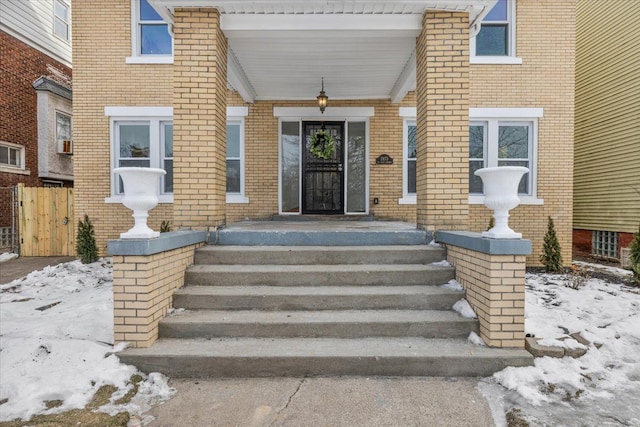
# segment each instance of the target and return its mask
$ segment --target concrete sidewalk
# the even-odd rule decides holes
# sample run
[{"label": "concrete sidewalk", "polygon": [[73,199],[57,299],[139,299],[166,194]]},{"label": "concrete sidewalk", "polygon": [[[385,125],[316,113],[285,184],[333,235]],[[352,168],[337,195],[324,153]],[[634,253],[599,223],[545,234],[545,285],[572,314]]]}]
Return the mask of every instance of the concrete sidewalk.
[{"label": "concrete sidewalk", "polygon": [[477,389],[477,379],[451,379],[424,377],[392,378],[372,378],[338,377],[334,378],[262,378],[240,379],[186,379],[172,380],[171,385],[179,391],[171,400],[156,406],[148,413],[157,418],[148,425],[154,427],[169,427],[188,426],[192,427],[231,426],[253,427],[272,426],[429,426],[481,427],[494,425],[488,404]]},{"label": "concrete sidewalk", "polygon": [[40,270],[47,266],[72,261],[76,259],[76,257],[64,256],[56,256],[52,257],[21,257],[0,263],[0,284],[5,284],[22,277],[26,276],[33,271]]}]

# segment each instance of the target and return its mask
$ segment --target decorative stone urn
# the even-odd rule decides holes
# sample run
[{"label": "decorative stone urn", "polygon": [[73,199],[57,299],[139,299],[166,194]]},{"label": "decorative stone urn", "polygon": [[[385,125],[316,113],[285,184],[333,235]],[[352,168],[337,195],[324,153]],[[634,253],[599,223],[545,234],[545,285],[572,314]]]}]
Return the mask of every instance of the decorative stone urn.
[{"label": "decorative stone urn", "polygon": [[124,197],[122,201],[123,205],[133,211],[133,216],[135,223],[134,227],[128,231],[120,234],[120,239],[142,239],[159,237],[160,233],[152,230],[147,226],[148,211],[152,209],[158,204],[159,182],[160,178],[167,173],[163,170],[158,168],[130,167],[114,168],[114,172],[122,178],[124,186]]},{"label": "decorative stone urn", "polygon": [[474,172],[478,176],[483,180],[485,194],[484,205],[488,208],[494,211],[495,226],[489,230],[482,233],[482,236],[495,239],[517,239],[522,238],[522,234],[514,232],[508,225],[509,211],[519,205],[518,188],[520,181],[525,174],[529,172],[529,168],[517,166],[505,166],[499,167],[482,168]]}]

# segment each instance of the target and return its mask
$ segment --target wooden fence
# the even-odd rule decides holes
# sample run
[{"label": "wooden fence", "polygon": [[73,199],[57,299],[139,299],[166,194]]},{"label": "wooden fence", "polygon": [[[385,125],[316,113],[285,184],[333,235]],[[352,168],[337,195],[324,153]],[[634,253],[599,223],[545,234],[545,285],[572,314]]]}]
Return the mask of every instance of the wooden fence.
[{"label": "wooden fence", "polygon": [[26,187],[20,183],[18,187],[20,252],[20,256],[75,256],[73,201],[73,189],[58,187],[54,188],[36,187]]}]

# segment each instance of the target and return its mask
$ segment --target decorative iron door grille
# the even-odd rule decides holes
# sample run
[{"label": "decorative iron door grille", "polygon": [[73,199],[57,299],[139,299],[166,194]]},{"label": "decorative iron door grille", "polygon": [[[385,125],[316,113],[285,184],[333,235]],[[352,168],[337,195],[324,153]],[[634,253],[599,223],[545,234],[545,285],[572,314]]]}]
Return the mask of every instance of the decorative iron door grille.
[{"label": "decorative iron door grille", "polygon": [[[302,179],[302,214],[344,214],[344,175],[343,170],[344,148],[343,140],[344,130],[344,122],[303,122],[304,147],[302,155],[302,166],[303,170]],[[322,128],[332,136],[335,143],[335,149],[328,159],[324,159],[311,153],[312,139],[313,135]]]}]

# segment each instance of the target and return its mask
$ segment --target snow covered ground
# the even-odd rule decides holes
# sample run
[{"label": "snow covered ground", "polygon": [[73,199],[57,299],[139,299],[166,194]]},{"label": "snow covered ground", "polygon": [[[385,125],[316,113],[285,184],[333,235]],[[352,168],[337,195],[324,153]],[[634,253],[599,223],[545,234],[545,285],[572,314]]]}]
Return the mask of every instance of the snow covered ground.
[{"label": "snow covered ground", "polygon": [[[17,418],[28,419],[36,413],[56,413],[75,408],[82,408],[91,400],[95,392],[103,385],[115,385],[120,391],[113,398],[122,397],[132,386],[127,383],[137,371],[134,367],[122,364],[112,352],[117,351],[112,345],[113,337],[112,267],[110,259],[102,259],[96,263],[85,265],[77,261],[47,267],[0,287],[0,400],[9,399],[0,406],[0,422]],[[154,402],[168,398],[172,393],[164,378],[158,375],[150,375],[140,387],[138,395],[127,405],[102,407],[102,411],[114,414],[121,411],[128,411],[133,415],[147,411]],[[44,401],[63,400],[62,406],[47,411]]]},{"label": "snow covered ground", "polygon": [[[559,345],[558,338],[568,337],[570,333],[578,332],[591,343],[586,354],[578,359],[545,357],[535,359],[535,367],[508,368],[483,381],[479,387],[492,406],[497,426],[506,425],[503,414],[514,408],[521,409],[521,416],[535,426],[640,426],[640,288],[608,283],[598,279],[588,279],[577,289],[573,289],[571,280],[562,275],[528,274],[526,278],[525,327],[527,333],[544,339],[545,345]],[[568,338],[560,345],[579,347],[580,343]],[[616,271],[609,268],[610,272],[626,275],[625,269]]]},{"label": "snow covered ground", "polygon": [[[497,426],[506,425],[504,413],[519,407],[522,416],[535,426],[640,426],[640,289],[591,279],[584,281],[576,290],[565,275],[529,274],[527,278],[526,311],[526,331],[552,343],[576,331],[593,343],[582,358],[537,358],[533,367],[509,368],[481,381],[480,388],[492,406]],[[110,384],[120,388],[113,400],[125,393],[131,386],[126,384],[137,369],[120,363],[113,353],[119,349],[112,346],[112,268],[110,259],[105,258],[94,264],[84,265],[76,261],[46,268],[0,287],[0,403],[0,421],[29,417],[37,413],[52,413],[85,406],[100,386]],[[101,410],[113,413],[126,410],[133,414],[143,414],[154,404],[171,396],[173,392],[162,375],[152,373],[141,386],[137,396],[128,405],[107,405]],[[63,400],[62,406],[47,411],[44,401]],[[563,345],[576,346],[576,341],[565,340]],[[445,285],[457,288],[456,282]]]}]

